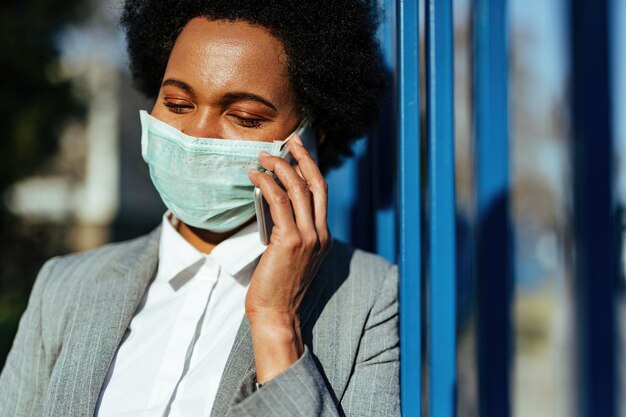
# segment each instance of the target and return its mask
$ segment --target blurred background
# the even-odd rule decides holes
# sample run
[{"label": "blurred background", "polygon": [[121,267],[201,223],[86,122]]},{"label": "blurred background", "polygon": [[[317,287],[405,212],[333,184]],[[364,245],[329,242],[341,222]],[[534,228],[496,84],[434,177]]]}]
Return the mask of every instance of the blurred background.
[{"label": "blurred background", "polygon": [[0,118],[4,131],[0,146],[0,363],[4,363],[35,277],[43,262],[52,256],[95,248],[108,242],[122,240],[141,235],[156,226],[165,209],[153,187],[140,153],[139,109],[151,108],[131,87],[125,54],[124,38],[117,23],[121,3],[116,1],[70,0],[61,2],[50,0],[7,0],[0,7],[0,74],[2,81],[0,92]]},{"label": "blurred background", "polygon": [[[0,144],[0,368],[4,362],[39,268],[52,256],[89,249],[144,234],[157,225],[165,209],[154,190],[140,152],[139,110],[152,107],[131,88],[123,36],[117,22],[121,6],[118,0],[4,0],[0,8],[0,73],[2,79],[0,117],[5,130]],[[512,218],[514,231],[514,354],[512,368],[512,409],[514,416],[573,416],[573,375],[569,365],[573,356],[572,267],[570,259],[572,226],[571,122],[569,116],[568,1],[562,0],[510,0],[509,5],[509,56]],[[457,216],[460,220],[459,245],[463,245],[464,221],[474,215],[472,134],[471,1],[459,0],[454,2],[455,122]],[[614,128],[617,161],[615,176],[620,204],[626,203],[626,49],[626,2],[616,0],[612,11]],[[458,377],[457,410],[458,416],[477,416],[474,283],[470,275],[459,283]],[[329,174],[331,193],[331,229],[336,237],[377,252],[359,225],[359,200],[332,190],[355,175],[354,164],[368,164],[367,139],[357,143],[354,162]],[[626,374],[620,373],[621,386],[626,386]],[[394,253],[377,250],[394,261]],[[386,221],[393,223],[393,206]]]}]

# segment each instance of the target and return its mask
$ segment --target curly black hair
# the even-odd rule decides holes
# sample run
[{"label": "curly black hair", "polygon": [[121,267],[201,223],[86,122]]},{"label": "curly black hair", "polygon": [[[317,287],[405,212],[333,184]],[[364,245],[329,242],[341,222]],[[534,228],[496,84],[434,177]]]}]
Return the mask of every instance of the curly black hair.
[{"label": "curly black hair", "polygon": [[156,98],[171,50],[183,27],[193,18],[203,16],[211,20],[245,21],[265,28],[283,43],[288,59],[288,73],[297,98],[302,115],[313,121],[315,130],[325,133],[325,140],[318,150],[320,167],[324,171],[340,164],[343,158],[352,154],[351,144],[365,133],[378,120],[380,100],[384,89],[384,72],[380,48],[375,35],[380,13],[374,0],[125,0],[121,21],[126,32],[131,70],[137,89],[150,98]]}]

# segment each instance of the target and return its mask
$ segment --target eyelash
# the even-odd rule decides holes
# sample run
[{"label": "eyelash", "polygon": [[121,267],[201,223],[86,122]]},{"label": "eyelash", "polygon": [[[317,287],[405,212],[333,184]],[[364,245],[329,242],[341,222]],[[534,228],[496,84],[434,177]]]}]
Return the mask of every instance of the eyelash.
[{"label": "eyelash", "polygon": [[259,128],[262,126],[263,120],[259,119],[255,119],[245,118],[238,116],[232,116],[239,120],[242,126],[248,128]]},{"label": "eyelash", "polygon": [[182,105],[166,102],[164,102],[164,106],[168,108],[171,112],[178,114],[183,114],[185,109],[190,109],[193,107],[186,105]]},{"label": "eyelash", "polygon": [[[239,121],[242,127],[255,129],[261,127],[264,121],[265,120],[259,119],[255,119],[240,117],[242,116],[230,115]],[[192,108],[191,106],[175,104],[174,103],[164,102],[164,106],[168,108],[172,112],[178,114],[183,114],[185,110]]]}]

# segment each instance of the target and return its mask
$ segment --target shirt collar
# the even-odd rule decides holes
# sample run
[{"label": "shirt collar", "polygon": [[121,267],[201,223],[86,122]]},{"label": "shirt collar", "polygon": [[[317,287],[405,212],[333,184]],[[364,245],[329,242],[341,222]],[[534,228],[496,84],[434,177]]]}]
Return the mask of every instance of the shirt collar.
[{"label": "shirt collar", "polygon": [[158,275],[164,280],[168,280],[186,268],[204,258],[209,258],[221,266],[227,273],[233,277],[247,266],[259,258],[266,248],[260,241],[258,231],[258,225],[256,221],[248,225],[229,238],[220,243],[207,255],[198,250],[180,235],[174,225],[179,221],[168,210],[163,216],[159,250],[159,267],[162,272]]},{"label": "shirt collar", "polygon": [[254,221],[230,237],[219,244],[214,248],[209,256],[215,260],[228,273],[232,276],[234,276],[246,267],[258,259],[264,253],[266,246],[261,243],[258,228],[258,223]]}]

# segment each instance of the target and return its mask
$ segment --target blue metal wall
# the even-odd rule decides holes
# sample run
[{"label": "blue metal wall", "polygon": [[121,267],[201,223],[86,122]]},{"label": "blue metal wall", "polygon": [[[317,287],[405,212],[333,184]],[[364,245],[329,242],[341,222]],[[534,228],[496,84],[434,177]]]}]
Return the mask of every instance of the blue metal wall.
[{"label": "blue metal wall", "polygon": [[388,81],[389,89],[383,103],[384,108],[378,129],[369,137],[361,139],[354,148],[355,156],[345,161],[341,168],[331,171],[327,176],[329,191],[328,221],[330,229],[336,239],[349,242],[358,247],[376,253],[397,264],[398,254],[397,244],[398,200],[397,187],[398,181],[396,175],[398,142],[396,138],[396,95],[394,85],[395,80],[396,36],[397,27],[394,0],[379,0],[384,14],[379,31],[379,39],[388,71]]},{"label": "blue metal wall", "polygon": [[[389,72],[390,89],[380,130],[357,145],[357,157],[330,175],[330,227],[336,237],[375,252],[399,264],[400,280],[401,389],[403,416],[453,417],[456,413],[457,249],[455,222],[453,0],[379,0],[385,14],[379,35]],[[577,392],[571,396],[579,401],[575,408],[580,416],[617,416],[616,294],[617,290],[620,241],[613,181],[613,140],[611,118],[609,34],[610,0],[571,0],[571,50],[572,86],[571,107],[574,157],[572,161],[574,208],[576,359]],[[481,417],[506,417],[511,415],[511,369],[513,354],[511,307],[513,299],[513,235],[511,223],[510,194],[508,23],[506,0],[472,0],[474,166],[476,207],[475,236],[469,250],[475,258],[477,325],[478,412]],[[424,7],[425,31],[425,108],[420,110],[420,5]]]}]

